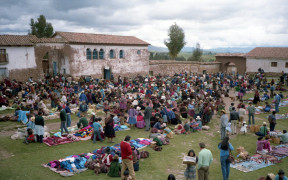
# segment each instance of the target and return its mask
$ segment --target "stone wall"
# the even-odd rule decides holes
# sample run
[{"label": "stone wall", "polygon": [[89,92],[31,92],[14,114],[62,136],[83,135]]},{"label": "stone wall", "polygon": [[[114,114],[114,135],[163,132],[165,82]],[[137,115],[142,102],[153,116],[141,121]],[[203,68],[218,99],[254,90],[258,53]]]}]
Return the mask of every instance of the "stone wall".
[{"label": "stone wall", "polygon": [[237,68],[237,72],[240,74],[244,74],[246,71],[246,59],[244,55],[242,56],[233,56],[233,54],[229,54],[231,55],[223,56],[214,56],[216,57],[216,61],[221,63],[220,65],[220,69],[218,69],[222,72],[227,72],[227,70],[229,63],[234,63],[236,68]]},{"label": "stone wall", "polygon": [[219,64],[221,63],[215,62],[200,62],[186,61],[182,61],[162,60],[150,60],[150,65],[149,70],[150,74],[157,75],[159,74],[164,75],[173,75],[176,73],[184,72],[191,73],[189,72],[198,73],[203,73],[203,71],[209,72],[210,73],[214,73],[219,72]]}]

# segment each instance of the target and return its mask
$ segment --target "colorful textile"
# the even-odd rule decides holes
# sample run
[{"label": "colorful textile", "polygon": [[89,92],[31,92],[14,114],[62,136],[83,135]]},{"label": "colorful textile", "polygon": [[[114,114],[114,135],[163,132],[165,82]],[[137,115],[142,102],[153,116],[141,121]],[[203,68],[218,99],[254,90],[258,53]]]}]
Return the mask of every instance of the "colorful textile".
[{"label": "colorful textile", "polygon": [[230,163],[230,167],[234,168],[243,172],[249,172],[257,170],[261,168],[264,168],[281,162],[281,160],[279,160],[288,156],[288,145],[279,145],[272,148],[273,151],[269,152],[269,153],[264,155],[258,154],[253,155],[249,161],[240,162],[235,164]]},{"label": "colorful textile", "polygon": [[[63,159],[51,161],[47,164],[42,165],[43,167],[47,167],[54,172],[58,173],[63,176],[71,176],[75,174],[73,173],[79,173],[84,171],[88,169],[85,167],[85,163],[90,161],[89,160],[97,159],[101,159],[102,155],[105,154],[106,149],[109,147],[111,151],[110,152],[110,153],[113,157],[116,153],[117,154],[121,156],[121,153],[120,144],[116,144],[113,146],[109,146],[94,150],[92,153],[84,153],[77,155],[72,155],[67,157]],[[149,139],[140,138],[133,140],[132,139],[130,145],[132,145],[140,149],[145,147],[149,145],[153,141]],[[122,161],[120,157],[119,159],[119,163]]]},{"label": "colorful textile", "polygon": [[49,146],[55,146],[61,144],[66,144],[68,143],[80,141],[79,138],[75,137],[70,135],[71,136],[64,136],[60,137],[54,136],[48,137],[43,139],[43,142]]}]

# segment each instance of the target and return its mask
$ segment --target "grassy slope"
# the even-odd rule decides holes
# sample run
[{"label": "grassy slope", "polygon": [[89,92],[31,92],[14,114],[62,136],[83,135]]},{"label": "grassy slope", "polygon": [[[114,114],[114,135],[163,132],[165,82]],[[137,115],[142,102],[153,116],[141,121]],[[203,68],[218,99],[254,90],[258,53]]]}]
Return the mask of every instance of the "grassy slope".
[{"label": "grassy slope", "polygon": [[[46,168],[40,166],[41,164],[75,154],[90,152],[102,146],[111,145],[111,144],[105,142],[94,145],[91,141],[84,141],[51,147],[44,144],[33,144],[26,145],[22,143],[22,140],[13,141],[8,137],[0,137],[0,151],[6,150],[15,156],[0,161],[0,173],[1,179],[62,179],[62,177]],[[214,161],[210,169],[210,179],[218,180],[222,178],[219,159],[219,150],[216,148],[220,138],[220,134],[217,132],[219,127],[219,118],[215,117],[215,118],[210,125],[211,129],[216,129],[204,132],[193,133],[189,135],[176,135],[174,139],[172,139],[170,145],[164,147],[162,151],[160,152],[153,151],[150,147],[144,149],[150,152],[150,157],[140,161],[140,171],[136,173],[137,179],[165,179],[171,173],[182,176],[186,166],[182,164],[181,157],[188,152],[189,149],[194,149],[198,155],[199,152],[198,143],[203,142],[207,143],[208,148],[213,152]],[[285,158],[282,163],[252,172],[245,173],[231,168],[230,179],[235,179],[239,180],[244,179],[257,179],[260,175],[265,175],[269,172],[276,173],[280,168],[287,171],[288,158]],[[256,135],[249,133],[245,135],[237,135],[236,137],[232,137],[231,142],[234,147],[243,146],[252,154],[255,152],[256,144]],[[117,132],[115,142],[119,142],[128,134],[135,138],[141,137],[146,138],[148,137],[148,133],[143,130],[134,129],[127,131]],[[95,178],[94,171],[88,170],[84,172],[76,175],[68,179],[90,179]],[[287,129],[288,121],[286,120],[279,120],[276,129],[281,130],[286,127]],[[267,122],[266,118],[267,114],[263,114],[259,115],[256,115],[256,124],[262,124],[263,120]],[[96,178],[105,179],[111,179],[103,173]],[[280,109],[280,113],[284,113],[288,110],[288,106]],[[75,116],[72,121],[76,121]]]}]

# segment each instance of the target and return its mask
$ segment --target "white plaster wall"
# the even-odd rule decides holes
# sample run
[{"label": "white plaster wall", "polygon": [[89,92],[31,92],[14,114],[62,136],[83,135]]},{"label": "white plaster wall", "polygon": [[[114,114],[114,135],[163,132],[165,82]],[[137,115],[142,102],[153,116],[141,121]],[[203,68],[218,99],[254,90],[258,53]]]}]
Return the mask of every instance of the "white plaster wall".
[{"label": "white plaster wall", "polygon": [[28,46],[30,47],[0,47],[2,49],[6,49],[6,53],[8,53],[9,62],[6,64],[0,65],[0,68],[7,68],[8,72],[10,70],[18,69],[35,68],[36,68],[36,63],[35,58],[34,47],[32,46]]},{"label": "white plaster wall", "polygon": [[[288,73],[288,68],[285,68],[285,64],[288,63],[288,59],[283,60],[269,59],[257,59],[247,58],[246,63],[246,71],[249,72],[258,72],[258,68],[262,68],[265,72],[272,72],[279,73],[283,71],[286,73]],[[277,62],[277,67],[271,67],[271,62]]]},{"label": "white plaster wall", "polygon": [[[136,73],[145,71],[148,75],[149,67],[149,54],[147,46],[115,46],[93,45],[70,45],[77,53],[74,54],[74,60],[70,62],[70,64],[74,70],[71,75],[75,76],[103,74],[103,67],[109,67],[112,69],[112,73],[115,74]],[[86,60],[86,48],[90,48],[92,53],[91,54],[93,59],[93,49],[97,49],[98,53],[102,48],[104,51],[104,60]],[[114,59],[110,59],[109,50],[113,49],[116,57]],[[124,59],[119,59],[119,53],[120,49],[124,51]],[[137,50],[141,50],[141,54],[137,54]]]}]

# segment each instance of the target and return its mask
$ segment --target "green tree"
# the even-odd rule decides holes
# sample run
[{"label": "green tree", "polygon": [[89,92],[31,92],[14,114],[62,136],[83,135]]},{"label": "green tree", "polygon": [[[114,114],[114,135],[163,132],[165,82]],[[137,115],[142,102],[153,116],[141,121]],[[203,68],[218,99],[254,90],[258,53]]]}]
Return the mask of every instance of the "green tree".
[{"label": "green tree", "polygon": [[53,34],[53,27],[51,23],[46,22],[46,19],[44,15],[40,15],[39,18],[38,17],[36,22],[32,17],[30,21],[30,26],[31,28],[29,32],[29,34],[35,35],[39,38],[46,37],[51,37]]},{"label": "green tree", "polygon": [[169,50],[169,55],[171,58],[171,59],[175,60],[175,59],[179,53],[186,43],[185,40],[185,34],[182,28],[180,27],[175,23],[174,24],[170,26],[168,33],[169,39],[165,40],[164,39],[164,44],[166,45]]},{"label": "green tree", "polygon": [[201,61],[202,58],[201,58],[203,54],[203,52],[200,47],[200,44],[198,43],[197,42],[196,47],[193,52],[192,56],[188,58],[188,61]]}]

